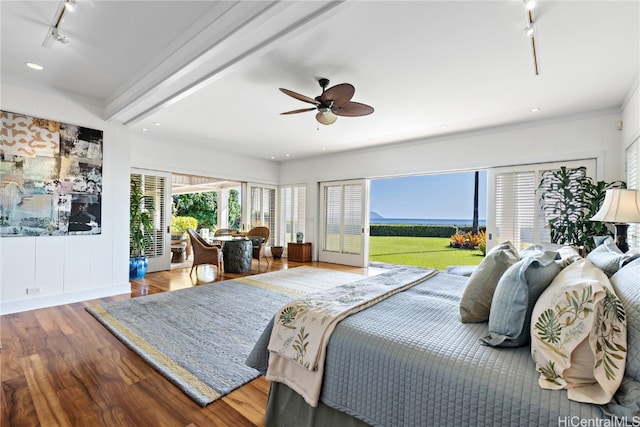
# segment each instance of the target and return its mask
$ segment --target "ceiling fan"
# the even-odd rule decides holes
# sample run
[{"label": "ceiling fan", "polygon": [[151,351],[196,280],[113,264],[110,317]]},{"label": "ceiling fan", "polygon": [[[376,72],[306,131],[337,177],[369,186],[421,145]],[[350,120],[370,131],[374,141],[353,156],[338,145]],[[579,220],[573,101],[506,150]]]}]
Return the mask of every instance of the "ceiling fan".
[{"label": "ceiling fan", "polygon": [[293,114],[317,110],[316,120],[323,125],[329,125],[335,122],[338,116],[354,117],[371,114],[374,110],[371,106],[356,102],[350,101],[356,91],[353,85],[346,83],[339,84],[327,89],[330,80],[321,77],[318,82],[322,89],[322,94],[314,98],[307,97],[287,89],[281,88],[278,90],[298,100],[316,105],[314,107],[299,109],[281,113],[283,115]]}]

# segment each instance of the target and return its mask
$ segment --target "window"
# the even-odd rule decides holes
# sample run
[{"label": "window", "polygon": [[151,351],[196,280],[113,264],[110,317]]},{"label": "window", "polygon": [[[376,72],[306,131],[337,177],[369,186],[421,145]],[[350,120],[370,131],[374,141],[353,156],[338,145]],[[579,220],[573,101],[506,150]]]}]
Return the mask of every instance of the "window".
[{"label": "window", "polygon": [[249,185],[249,224],[250,228],[258,226],[265,226],[269,228],[270,234],[268,245],[270,246],[274,245],[276,228],[276,188],[267,186]]},{"label": "window", "polygon": [[296,233],[299,232],[305,233],[305,222],[306,186],[301,185],[299,186],[288,186],[280,188],[280,232],[279,241],[284,243],[296,241]]},{"label": "window", "polygon": [[[626,180],[628,189],[640,189],[640,147],[639,149],[640,140],[636,139],[626,150],[626,171],[627,175]],[[627,241],[630,249],[636,249],[640,248],[640,224],[632,223],[629,227],[627,235],[628,235]]]},{"label": "window", "polygon": [[558,169],[562,166],[574,168],[584,165],[587,169],[587,175],[595,176],[595,159],[588,160],[541,164],[524,165],[506,168],[497,168],[489,171],[488,212],[487,224],[488,242],[488,249],[500,242],[511,241],[517,249],[522,249],[533,244],[550,242],[549,229],[539,199],[538,185],[543,171]]}]

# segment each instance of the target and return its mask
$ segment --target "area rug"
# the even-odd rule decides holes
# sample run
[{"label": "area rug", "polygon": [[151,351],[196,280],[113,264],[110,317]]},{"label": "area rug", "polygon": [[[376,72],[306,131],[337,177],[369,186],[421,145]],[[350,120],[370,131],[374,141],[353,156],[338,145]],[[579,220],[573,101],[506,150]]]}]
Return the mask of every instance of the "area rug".
[{"label": "area rug", "polygon": [[259,376],[259,372],[245,365],[246,359],[267,324],[279,308],[292,299],[305,293],[362,279],[362,275],[304,266],[295,268],[230,280],[173,291],[88,307],[87,310],[113,334],[200,405],[205,406]]}]

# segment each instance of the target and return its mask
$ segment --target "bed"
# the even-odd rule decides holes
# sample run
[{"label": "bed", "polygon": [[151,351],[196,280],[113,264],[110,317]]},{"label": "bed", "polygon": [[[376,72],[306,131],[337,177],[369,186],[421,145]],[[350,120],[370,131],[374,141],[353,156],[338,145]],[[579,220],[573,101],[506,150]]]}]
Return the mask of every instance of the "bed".
[{"label": "bed", "polygon": [[[272,382],[268,400],[266,426],[349,426],[514,425],[569,425],[577,420],[592,420],[606,418],[612,413],[621,416],[634,416],[633,406],[640,402],[640,394],[624,394],[623,390],[635,390],[640,372],[632,371],[631,365],[640,364],[637,331],[640,295],[640,259],[624,267],[610,280],[626,308],[629,327],[629,365],[622,386],[610,405],[598,405],[569,400],[566,389],[556,390],[542,389],[539,384],[540,375],[532,358],[530,344],[510,349],[481,345],[479,340],[488,335],[489,323],[461,323],[459,306],[470,277],[441,272],[360,312],[351,315],[338,323],[327,345],[323,383],[318,406],[313,407],[289,387],[278,382]],[[268,362],[267,346],[274,320],[265,330],[247,361],[251,366],[266,374]]]}]

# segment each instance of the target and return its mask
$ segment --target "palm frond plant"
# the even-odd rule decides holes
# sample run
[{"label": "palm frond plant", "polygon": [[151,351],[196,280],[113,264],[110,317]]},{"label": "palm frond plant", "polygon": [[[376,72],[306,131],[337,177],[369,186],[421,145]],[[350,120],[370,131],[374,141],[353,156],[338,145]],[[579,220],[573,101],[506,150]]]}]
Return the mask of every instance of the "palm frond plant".
[{"label": "palm frond plant", "polygon": [[551,242],[561,244],[584,247],[588,250],[593,248],[593,236],[613,235],[604,222],[590,221],[590,218],[596,214],[602,204],[607,189],[616,188],[626,188],[626,184],[620,180],[609,183],[602,181],[596,182],[586,174],[586,167],[568,168],[564,167],[556,170],[543,171],[538,188],[540,192],[540,199],[545,218],[550,228]]}]

